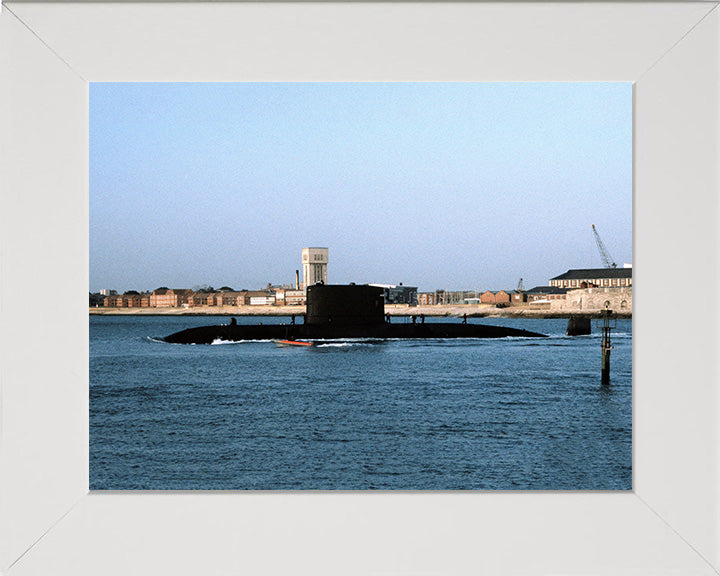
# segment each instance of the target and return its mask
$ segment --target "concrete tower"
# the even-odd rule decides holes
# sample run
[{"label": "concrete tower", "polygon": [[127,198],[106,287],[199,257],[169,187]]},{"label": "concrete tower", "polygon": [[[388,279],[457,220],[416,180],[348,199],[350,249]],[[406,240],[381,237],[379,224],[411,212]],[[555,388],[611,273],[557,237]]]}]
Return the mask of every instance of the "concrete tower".
[{"label": "concrete tower", "polygon": [[302,249],[303,283],[302,288],[305,289],[309,286],[319,283],[327,284],[327,274],[328,256],[329,252],[328,248],[318,247],[311,247]]}]

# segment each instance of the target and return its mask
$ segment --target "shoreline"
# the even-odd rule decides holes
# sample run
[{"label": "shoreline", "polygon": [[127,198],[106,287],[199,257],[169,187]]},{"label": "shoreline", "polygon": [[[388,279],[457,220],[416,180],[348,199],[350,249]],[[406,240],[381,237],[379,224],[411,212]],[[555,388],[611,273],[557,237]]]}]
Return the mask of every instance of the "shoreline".
[{"label": "shoreline", "polygon": [[[525,306],[498,308],[491,306],[465,305],[431,305],[427,306],[385,305],[385,312],[393,317],[409,317],[413,316],[462,318],[465,313],[468,318],[570,318],[571,316],[597,318],[601,316],[602,310],[572,309],[563,310],[535,309]],[[271,306],[209,307],[185,308],[89,308],[89,316],[244,316],[304,316],[306,306]],[[632,318],[632,312],[614,312],[614,318]]]}]

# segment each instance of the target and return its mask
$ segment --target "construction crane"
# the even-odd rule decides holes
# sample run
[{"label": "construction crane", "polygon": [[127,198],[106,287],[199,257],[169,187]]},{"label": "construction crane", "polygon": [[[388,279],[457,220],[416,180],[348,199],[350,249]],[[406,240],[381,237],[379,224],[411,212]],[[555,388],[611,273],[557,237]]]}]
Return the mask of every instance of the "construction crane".
[{"label": "construction crane", "polygon": [[592,229],[597,246],[602,260],[605,268],[616,268],[617,266],[612,258],[609,253],[601,239],[596,229],[594,224],[592,224]]}]

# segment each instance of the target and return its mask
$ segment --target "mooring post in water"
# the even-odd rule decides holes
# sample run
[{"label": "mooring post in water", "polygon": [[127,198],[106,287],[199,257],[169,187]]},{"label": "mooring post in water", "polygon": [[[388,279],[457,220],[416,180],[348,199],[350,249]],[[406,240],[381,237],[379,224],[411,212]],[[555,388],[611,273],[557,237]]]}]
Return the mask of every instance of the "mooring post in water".
[{"label": "mooring post in water", "polygon": [[601,385],[610,385],[610,353],[612,349],[611,342],[611,331],[612,327],[611,322],[612,312],[609,308],[610,302],[605,300],[605,309],[603,313],[602,338],[601,343],[602,358],[601,365]]}]

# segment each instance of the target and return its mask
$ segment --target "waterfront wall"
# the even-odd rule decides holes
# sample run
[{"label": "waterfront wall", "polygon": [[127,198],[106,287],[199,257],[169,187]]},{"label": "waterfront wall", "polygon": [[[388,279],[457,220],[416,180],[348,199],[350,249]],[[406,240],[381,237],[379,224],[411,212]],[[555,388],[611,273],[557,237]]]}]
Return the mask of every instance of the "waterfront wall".
[{"label": "waterfront wall", "polygon": [[565,299],[551,301],[550,310],[557,311],[573,310],[594,311],[604,309],[605,300],[610,302],[609,308],[614,311],[628,313],[632,312],[632,287],[595,287],[590,288],[573,290],[568,291]]}]

